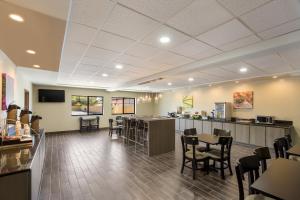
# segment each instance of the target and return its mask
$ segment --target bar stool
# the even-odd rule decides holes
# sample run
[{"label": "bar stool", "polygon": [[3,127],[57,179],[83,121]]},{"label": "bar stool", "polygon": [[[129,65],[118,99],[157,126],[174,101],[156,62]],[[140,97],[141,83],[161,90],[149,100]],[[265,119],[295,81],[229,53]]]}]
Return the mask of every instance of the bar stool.
[{"label": "bar stool", "polygon": [[129,128],[128,140],[131,141],[136,142],[136,126],[137,122],[136,119],[130,119]]},{"label": "bar stool", "polygon": [[137,125],[137,135],[136,139],[137,138],[136,140],[138,144],[143,146],[144,145],[145,137],[145,122],[142,120],[138,120]]}]

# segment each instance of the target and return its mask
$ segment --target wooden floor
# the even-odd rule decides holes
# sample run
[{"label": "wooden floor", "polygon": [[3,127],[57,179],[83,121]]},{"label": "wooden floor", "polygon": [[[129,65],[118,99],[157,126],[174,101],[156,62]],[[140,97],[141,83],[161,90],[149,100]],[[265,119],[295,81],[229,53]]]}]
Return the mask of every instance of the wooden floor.
[{"label": "wooden floor", "polygon": [[[231,177],[226,169],[226,181],[222,180],[217,172],[211,172],[208,176],[199,170],[196,180],[192,180],[192,174],[190,169],[186,168],[183,175],[180,172],[182,154],[179,134],[176,134],[176,151],[154,157],[149,157],[140,152],[133,146],[129,146],[123,143],[122,139],[111,138],[106,131],[89,133],[75,133],[47,135],[46,146],[46,157],[41,189],[40,199],[55,200],[81,199],[86,200],[90,199],[113,200],[146,199],[152,200],[185,199],[238,199],[238,192],[235,174]],[[232,154],[232,162],[233,168],[238,158],[247,155],[252,154],[254,148],[237,145],[233,145]]]}]

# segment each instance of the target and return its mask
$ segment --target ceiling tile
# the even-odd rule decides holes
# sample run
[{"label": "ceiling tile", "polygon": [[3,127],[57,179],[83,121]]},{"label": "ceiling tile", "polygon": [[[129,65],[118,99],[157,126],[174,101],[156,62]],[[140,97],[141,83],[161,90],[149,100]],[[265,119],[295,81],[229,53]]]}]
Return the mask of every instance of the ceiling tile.
[{"label": "ceiling tile", "polygon": [[300,45],[299,43],[296,45],[292,46],[292,47],[279,50],[278,51],[278,52],[285,60],[287,62],[295,69],[300,69]]},{"label": "ceiling tile", "polygon": [[113,1],[107,0],[84,0],[86,1],[78,0],[73,0],[72,4],[71,13],[71,21],[86,25],[97,28],[104,23],[104,22],[114,5]]},{"label": "ceiling tile", "polygon": [[117,57],[117,58],[112,61],[115,63],[126,64],[131,65],[137,67],[142,67],[144,66],[146,62],[143,59],[136,57],[124,54]]},{"label": "ceiling tile", "polygon": [[159,26],[159,23],[145,16],[135,12],[127,8],[117,5],[112,12],[110,17],[103,27],[104,30],[129,38],[137,40],[149,33]]},{"label": "ceiling tile", "polygon": [[212,45],[216,47],[232,42],[252,34],[253,33],[240,22],[235,19],[214,29],[198,36],[197,38],[200,40]]},{"label": "ceiling tile", "polygon": [[95,46],[105,49],[112,50],[110,51],[122,52],[127,48],[134,43],[134,40],[129,39],[113,34],[102,31],[100,31],[97,36],[93,44]]},{"label": "ceiling tile", "polygon": [[170,51],[172,51],[178,54],[184,55],[184,56],[196,59],[200,59],[218,54],[220,51],[204,43],[194,39],[192,39],[182,44],[177,46]]},{"label": "ceiling tile", "polygon": [[250,35],[250,36],[243,38],[240,39],[230,43],[224,44],[226,45],[221,45],[219,48],[225,51],[227,51],[243,47],[246,47],[247,46],[258,42],[261,41],[258,37],[254,35]]},{"label": "ceiling tile", "polygon": [[[263,71],[260,70],[253,67],[248,64],[242,62],[238,62],[238,63],[227,64],[220,67],[221,68],[226,70],[237,74],[237,77],[235,78],[243,78],[251,76],[259,76],[263,75]],[[245,73],[240,73],[239,71],[241,67],[245,67],[249,70]]]},{"label": "ceiling tile", "polygon": [[143,58],[145,59],[153,56],[161,51],[161,50],[155,47],[154,47],[147,45],[139,43],[137,43],[137,44],[129,48],[126,52],[126,54],[138,57]]},{"label": "ceiling tile", "polygon": [[296,20],[291,21],[275,27],[267,30],[263,32],[257,34],[260,36],[264,39],[270,39],[274,37],[286,34],[293,31],[298,30],[300,29],[300,19],[296,19]]},{"label": "ceiling tile", "polygon": [[241,16],[240,15],[252,10],[266,3],[272,1],[270,0],[218,0],[222,5],[228,9],[237,16]]},{"label": "ceiling tile", "polygon": [[118,54],[112,51],[111,51],[97,47],[93,46],[91,46],[90,48],[89,46],[88,52],[87,50],[86,56],[92,58],[97,58],[103,60],[103,62],[106,62],[112,59],[118,55]]},{"label": "ceiling tile", "polygon": [[203,1],[195,1],[187,7],[173,17],[169,19],[166,23],[180,30],[193,36],[196,36],[213,28],[231,19],[232,15],[222,7],[214,0],[209,0]]},{"label": "ceiling tile", "polygon": [[263,31],[295,19],[300,17],[300,4],[299,0],[275,0],[277,1],[272,1],[269,3],[250,12],[242,16],[241,17],[242,20],[250,27],[257,32],[261,32]]},{"label": "ceiling tile", "polygon": [[70,62],[76,62],[80,59],[87,47],[87,45],[75,42],[67,41],[66,40],[63,49],[62,56],[65,61]]},{"label": "ceiling tile", "polygon": [[[145,37],[142,41],[143,43],[147,44],[161,48],[171,48],[184,42],[191,39],[192,38],[172,28],[166,27],[168,26],[163,25],[161,27]],[[169,43],[165,44],[161,44],[159,40],[161,36],[166,36],[170,38],[171,41]]]},{"label": "ceiling tile", "polygon": [[87,26],[72,22],[69,26],[70,26],[68,31],[67,32],[67,38],[74,42],[79,42],[85,44],[89,44],[91,41],[96,32],[96,29]]},{"label": "ceiling tile", "polygon": [[77,70],[81,71],[85,71],[96,72],[98,69],[98,67],[94,65],[80,64],[77,68]]},{"label": "ceiling tile", "polygon": [[250,59],[247,59],[244,61],[252,65],[253,65],[262,70],[269,73],[273,73],[284,72],[292,70],[292,69],[281,57],[276,54],[269,54],[265,55],[261,55]]},{"label": "ceiling tile", "polygon": [[200,70],[201,73],[206,73],[204,74],[212,75],[217,77],[221,77],[225,79],[232,79],[236,78],[237,74],[238,73],[233,73],[232,71],[228,71],[222,68],[218,67],[211,67],[209,68],[208,68]]},{"label": "ceiling tile", "polygon": [[172,16],[185,7],[190,4],[193,0],[165,0],[161,1],[153,0],[118,0],[118,2],[127,6],[144,14],[160,21],[165,21]]},{"label": "ceiling tile", "polygon": [[179,55],[166,51],[165,52],[158,54],[149,60],[151,62],[157,63],[160,64],[165,64],[174,66],[178,66],[193,62],[194,60],[188,58],[183,56]]},{"label": "ceiling tile", "polygon": [[81,64],[92,65],[101,66],[105,64],[106,63],[102,60],[98,58],[93,58],[85,56],[85,57],[82,58],[81,63]]}]

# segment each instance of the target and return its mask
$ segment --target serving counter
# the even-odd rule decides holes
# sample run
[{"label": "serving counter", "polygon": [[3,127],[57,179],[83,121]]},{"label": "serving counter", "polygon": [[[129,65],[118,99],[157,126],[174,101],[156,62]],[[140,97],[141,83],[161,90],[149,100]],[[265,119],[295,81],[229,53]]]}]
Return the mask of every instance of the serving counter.
[{"label": "serving counter", "polygon": [[33,136],[33,142],[32,146],[28,147],[17,147],[10,149],[0,151],[0,199],[15,200],[37,200],[39,196],[39,192],[43,166],[44,162],[45,152],[45,134],[43,130],[41,130],[39,135]]}]

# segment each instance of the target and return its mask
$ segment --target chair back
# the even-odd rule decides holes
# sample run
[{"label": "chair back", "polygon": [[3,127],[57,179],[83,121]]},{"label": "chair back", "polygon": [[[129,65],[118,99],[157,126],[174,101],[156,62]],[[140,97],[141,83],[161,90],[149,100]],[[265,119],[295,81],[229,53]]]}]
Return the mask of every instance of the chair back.
[{"label": "chair back", "polygon": [[276,158],[280,158],[279,157],[283,158],[287,158],[287,156],[286,152],[289,148],[287,139],[284,137],[280,137],[282,138],[278,138],[274,140],[274,149]]},{"label": "chair back", "polygon": [[113,129],[113,119],[109,119],[109,129]]},{"label": "chair back", "polygon": [[245,157],[239,159],[238,163],[235,168],[236,172],[237,179],[239,190],[239,200],[244,200],[245,195],[244,194],[244,189],[243,184],[244,174],[247,173],[248,173],[248,180],[249,194],[253,194],[255,193],[251,187],[252,183],[257,179],[259,178],[259,159],[256,155],[253,155]]},{"label": "chair back", "polygon": [[131,119],[130,122],[130,128],[135,128],[136,127],[136,123],[137,123],[136,119]]},{"label": "chair back", "polygon": [[[221,159],[223,160],[225,157],[225,153],[227,153],[227,156],[230,157],[231,153],[231,149],[232,145],[233,137],[229,136],[230,137],[226,136],[223,136],[219,137],[218,145],[219,143],[221,146]],[[225,151],[226,150],[228,151]]]},{"label": "chair back", "polygon": [[190,129],[186,129],[184,130],[184,134],[185,136],[192,135],[196,135],[197,133],[197,132],[196,128],[192,128]]},{"label": "chair back", "polygon": [[116,116],[116,120],[122,120],[122,116]]},{"label": "chair back", "polygon": [[231,136],[231,131],[230,130],[226,130],[214,128],[213,133],[213,135],[218,136]]},{"label": "chair back", "polygon": [[261,147],[254,150],[254,155],[255,155],[259,158],[262,168],[262,173],[267,170],[267,164],[266,160],[268,159],[272,159],[271,158],[270,152],[268,147]]},{"label": "chair back", "polygon": [[288,143],[288,147],[291,148],[292,146],[292,139],[290,134],[286,135],[285,136],[285,137]]},{"label": "chair back", "polygon": [[142,130],[142,128],[143,130],[145,126],[145,122],[142,120],[138,120],[137,124],[137,128]]}]

